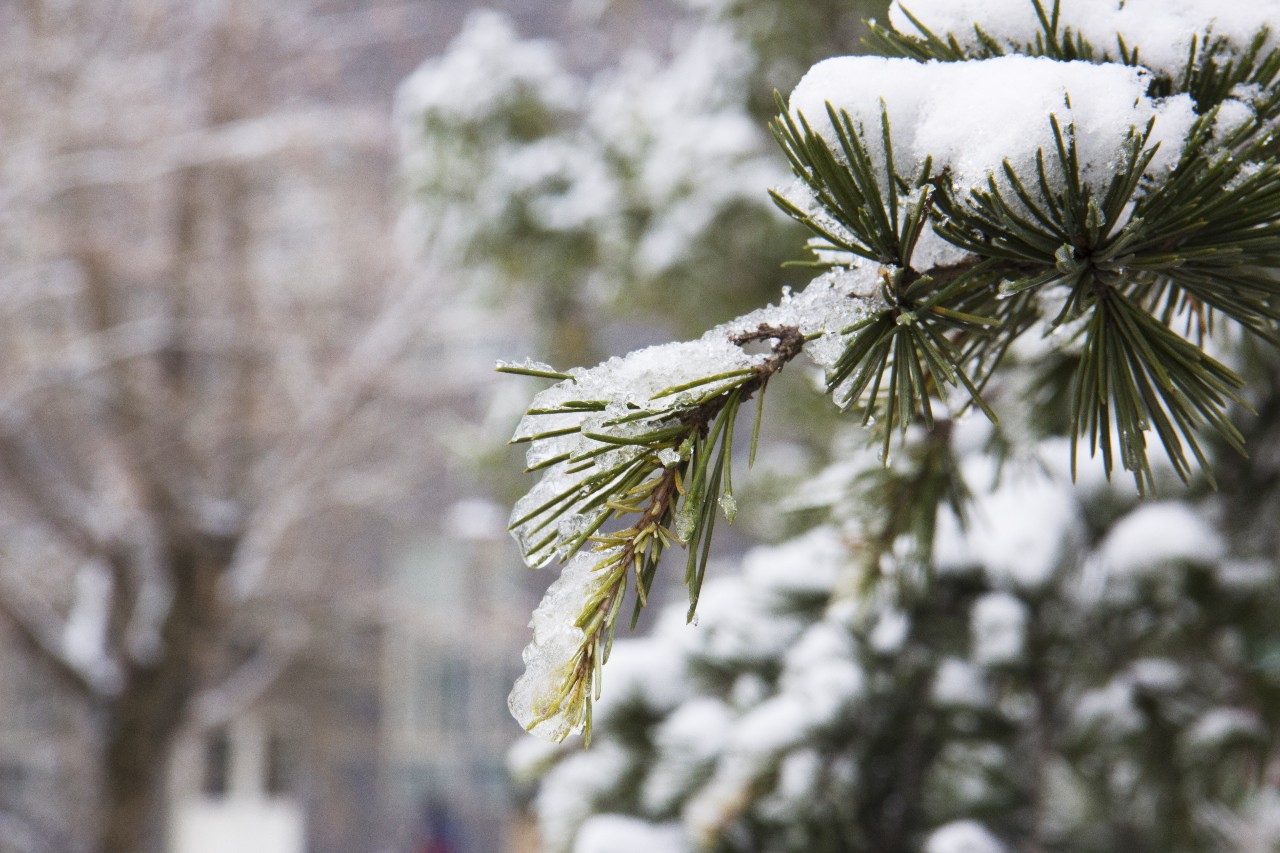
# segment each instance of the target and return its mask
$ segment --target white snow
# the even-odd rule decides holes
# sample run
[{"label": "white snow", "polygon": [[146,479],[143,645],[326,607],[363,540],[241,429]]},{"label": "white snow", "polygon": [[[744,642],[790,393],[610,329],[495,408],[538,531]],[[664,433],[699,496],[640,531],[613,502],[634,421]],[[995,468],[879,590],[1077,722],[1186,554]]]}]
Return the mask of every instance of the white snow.
[{"label": "white snow", "polygon": [[947,169],[958,187],[985,189],[989,174],[1002,181],[1001,170],[1007,160],[1021,176],[1034,176],[1034,154],[1042,149],[1053,164],[1055,144],[1048,116],[1056,115],[1063,130],[1072,125],[1084,177],[1096,193],[1113,170],[1130,128],[1143,128],[1152,118],[1157,119],[1151,142],[1161,142],[1160,151],[1149,170],[1156,173],[1177,161],[1185,132],[1194,118],[1189,97],[1181,94],[1158,102],[1147,97],[1149,74],[1141,69],[1114,64],[1057,61],[1043,57],[1010,56],[956,63],[919,63],[911,60],[860,56],[830,58],[812,67],[790,96],[789,111],[804,118],[836,151],[840,148],[825,107],[846,111],[863,135],[874,162],[884,163],[880,111],[887,110],[893,142],[895,169],[904,176],[915,177],[927,157],[932,157],[934,173]]},{"label": "white snow", "polygon": [[1006,592],[995,592],[984,595],[976,601],[971,612],[972,658],[982,665],[997,665],[1015,662],[1023,656],[1028,613],[1026,605],[1018,597]]},{"label": "white snow", "polygon": [[900,650],[907,638],[911,627],[910,617],[903,611],[895,608],[881,610],[878,614],[874,626],[868,634],[868,641],[872,649],[881,654],[891,654]]},{"label": "white snow", "polygon": [[[1097,51],[1119,58],[1119,35],[1131,50],[1137,48],[1140,64],[1170,76],[1177,76],[1186,65],[1192,40],[1206,34],[1225,39],[1236,49],[1246,48],[1260,29],[1268,25],[1272,31],[1265,50],[1276,45],[1276,24],[1280,19],[1280,1],[1266,0],[1245,3],[1220,0],[1069,0],[1060,5],[1059,33],[1068,29],[1085,37]],[[918,31],[904,13],[904,8],[938,36],[954,35],[963,46],[973,48],[979,45],[975,27],[1004,45],[1013,48],[1032,44],[1041,29],[1031,0],[894,0],[888,18],[898,31],[913,35]],[[1046,10],[1054,4],[1045,2]]]},{"label": "white snow", "polygon": [[727,207],[740,203],[759,205],[762,189],[779,181],[781,171],[761,126],[745,111],[743,99],[755,61],[751,50],[728,28],[712,24],[695,28],[679,41],[673,59],[667,64],[652,54],[635,51],[624,54],[617,68],[600,76],[592,86],[584,120],[586,135],[612,161],[629,164],[619,177],[632,204],[638,202],[654,213],[634,250],[635,261],[642,275],[657,275],[683,261],[696,246],[697,239]]},{"label": "white snow", "polygon": [[527,783],[536,779],[561,757],[562,745],[551,741],[532,737],[518,738],[508,751],[506,761],[508,771],[513,779],[521,783]]},{"label": "white snow", "polygon": [[1266,737],[1266,728],[1255,713],[1239,708],[1219,707],[1208,710],[1184,733],[1184,743],[1194,748],[1213,750],[1221,749],[1226,742],[1235,739],[1261,739]]},{"label": "white snow", "polygon": [[802,749],[788,754],[780,765],[776,795],[784,802],[787,814],[794,814],[797,807],[812,799],[823,765],[823,756],[814,749]]},{"label": "white snow", "polygon": [[810,731],[812,717],[811,710],[799,695],[783,693],[766,700],[742,716],[734,726],[729,749],[742,755],[751,757],[760,763],[768,756],[798,745]]},{"label": "white snow", "polygon": [[697,776],[725,746],[734,720],[733,711],[718,698],[702,696],[680,706],[659,725],[653,737],[657,755],[643,784],[640,799],[649,812],[662,812],[672,807],[687,793]]},{"label": "white snow", "polygon": [[764,591],[785,595],[798,593],[830,594],[849,559],[849,547],[834,527],[827,525],[818,527],[778,545],[753,548],[744,558],[742,571],[750,584]]},{"label": "white snow", "polygon": [[557,579],[550,587],[532,617],[533,640],[522,652],[526,670],[516,682],[508,698],[508,706],[513,716],[528,731],[551,740],[561,740],[578,727],[564,713],[569,710],[568,698],[557,699],[585,635],[575,624],[588,597],[600,584],[602,577],[592,570],[604,556],[601,552],[585,552],[578,555],[566,565]]},{"label": "white snow", "polygon": [[1015,460],[1005,465],[997,483],[997,462],[988,456],[970,456],[961,463],[965,479],[974,496],[967,529],[963,529],[950,509],[940,512],[934,548],[936,564],[940,572],[980,566],[996,586],[1036,589],[1044,586],[1072,549],[1072,543],[1079,537],[1081,520],[1078,499],[1070,483],[1046,474],[1039,466],[1018,464]]},{"label": "white snow", "polygon": [[[774,612],[769,606],[773,597],[744,583],[742,577],[726,576],[709,579],[704,583],[699,601],[699,619],[697,625],[679,628],[679,641],[686,654],[721,665],[740,667],[778,657],[796,640],[802,627],[796,618]],[[672,607],[670,624],[677,623],[682,626],[685,620],[684,606]]]},{"label": "white snow", "polygon": [[975,821],[963,820],[946,824],[930,834],[924,846],[924,853],[1005,853],[1006,849],[985,826]]},{"label": "white snow", "polygon": [[734,680],[727,697],[731,707],[738,711],[743,711],[760,703],[772,692],[772,687],[769,681],[757,672],[747,671],[737,676]]},{"label": "white snow", "polygon": [[682,829],[676,824],[657,824],[627,816],[611,814],[601,814],[589,818],[580,828],[573,849],[573,853],[685,853],[691,849],[685,839]]},{"label": "white snow", "polygon": [[689,690],[680,660],[679,646],[661,633],[650,637],[636,639],[619,637],[613,645],[610,656],[604,668],[604,679],[608,688],[593,706],[593,721],[607,726],[612,716],[629,705],[641,705],[656,713],[666,713],[677,707],[688,695]]},{"label": "white snow", "polygon": [[[551,41],[521,40],[507,17],[493,10],[478,10],[469,15],[460,33],[443,56],[425,64],[404,81],[397,94],[397,114],[405,118],[431,112],[461,122],[482,120],[507,109],[534,93],[540,101],[565,109],[573,108],[580,96],[578,84],[562,69],[557,49]],[[409,134],[416,130],[402,121]]]},{"label": "white snow", "polygon": [[1131,663],[1127,670],[1128,675],[1136,686],[1148,693],[1161,694],[1174,693],[1186,684],[1187,674],[1181,666],[1172,660],[1161,658],[1142,658]]},{"label": "white snow", "polygon": [[1225,554],[1225,546],[1220,537],[1206,519],[1182,502],[1159,502],[1140,506],[1114,526],[1101,546],[1100,557],[1103,566],[1115,575],[1136,575],[1159,569],[1170,562],[1215,563]]},{"label": "white snow", "polygon": [[101,561],[94,560],[81,566],[75,576],[75,597],[66,621],[62,639],[63,653],[68,661],[83,672],[98,686],[106,691],[113,691],[119,686],[122,676],[119,664],[111,655],[107,647],[108,620],[114,583],[110,571]]},{"label": "white snow", "polygon": [[634,769],[626,750],[609,740],[603,739],[589,750],[573,753],[553,767],[543,779],[533,805],[544,847],[548,851],[568,851],[579,828],[597,809],[596,798],[604,797]]},{"label": "white snow", "polygon": [[1106,686],[1089,691],[1082,695],[1072,710],[1072,723],[1086,732],[1097,732],[1112,737],[1119,737],[1142,729],[1144,720],[1134,703],[1134,686],[1131,680],[1123,675],[1111,680]]},{"label": "white snow", "polygon": [[990,705],[991,697],[981,669],[968,661],[952,657],[943,660],[937,670],[932,687],[932,700],[940,706],[981,708]]},{"label": "white snow", "polygon": [[798,697],[806,710],[806,727],[832,724],[848,706],[864,696],[865,690],[865,677],[855,658],[852,637],[847,628],[829,621],[821,621],[809,628],[786,654],[779,688],[783,695]]}]

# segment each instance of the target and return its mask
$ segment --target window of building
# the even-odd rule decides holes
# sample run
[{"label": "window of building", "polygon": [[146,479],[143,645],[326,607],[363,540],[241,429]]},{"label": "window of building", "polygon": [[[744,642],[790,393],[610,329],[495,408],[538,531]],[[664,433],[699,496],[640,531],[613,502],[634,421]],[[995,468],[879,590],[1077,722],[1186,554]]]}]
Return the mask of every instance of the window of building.
[{"label": "window of building", "polygon": [[25,767],[17,761],[0,759],[0,810],[18,810],[24,791],[25,784],[27,780],[27,772]]},{"label": "window of building", "polygon": [[457,731],[466,727],[468,720],[468,706],[469,670],[465,658],[446,658],[442,663],[439,680],[439,701],[441,726],[446,731]]},{"label": "window of building", "polygon": [[228,794],[230,786],[231,760],[231,740],[229,731],[224,727],[213,731],[206,737],[204,753],[204,774],[202,791],[206,796],[221,797]]},{"label": "window of building", "polygon": [[271,731],[266,738],[264,791],[267,795],[277,797],[294,793],[296,780],[295,763],[296,749],[293,740],[277,731]]}]

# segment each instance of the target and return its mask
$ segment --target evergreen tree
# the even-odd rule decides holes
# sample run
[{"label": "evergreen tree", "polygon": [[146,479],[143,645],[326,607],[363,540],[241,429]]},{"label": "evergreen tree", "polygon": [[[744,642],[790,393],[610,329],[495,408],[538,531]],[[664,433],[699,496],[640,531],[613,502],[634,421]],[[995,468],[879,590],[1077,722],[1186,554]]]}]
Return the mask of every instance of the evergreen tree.
[{"label": "evergreen tree", "polygon": [[[541,481],[516,505],[511,525],[530,565],[564,564],[538,611],[510,708],[525,727],[556,742],[581,729],[595,745],[585,754],[554,747],[526,767],[545,774],[538,807],[552,849],[613,849],[622,834],[681,850],[1164,850],[1271,849],[1277,711],[1274,539],[1238,511],[1267,495],[1268,474],[1237,462],[1253,430],[1262,459],[1273,447],[1246,411],[1270,409],[1277,288],[1280,284],[1280,169],[1275,131],[1280,108],[1280,51],[1266,24],[1280,18],[1275,2],[1239,7],[1109,0],[920,2],[895,6],[870,38],[887,56],[827,59],[804,76],[772,125],[796,178],[772,198],[810,233],[810,285],[702,335],[566,373],[532,362],[503,369],[560,380],[537,397],[516,433]],[[829,524],[783,546],[750,554],[739,578],[704,583],[716,517],[735,518],[734,466],[757,455],[765,390],[801,354],[822,368],[835,404],[857,413],[832,466],[790,504],[829,513]],[[619,643],[608,667],[617,622],[645,607],[665,552],[681,550],[691,600],[648,640]]]}]

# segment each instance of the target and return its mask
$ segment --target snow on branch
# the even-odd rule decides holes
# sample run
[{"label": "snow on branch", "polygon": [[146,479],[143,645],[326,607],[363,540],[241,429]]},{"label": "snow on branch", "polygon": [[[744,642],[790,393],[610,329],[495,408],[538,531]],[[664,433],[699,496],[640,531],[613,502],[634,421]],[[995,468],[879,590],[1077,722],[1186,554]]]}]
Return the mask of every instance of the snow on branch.
[{"label": "snow on branch", "polygon": [[77,693],[89,697],[103,697],[111,695],[119,689],[118,672],[111,666],[96,667],[84,665],[76,639],[68,644],[68,625],[51,609],[38,607],[25,597],[19,598],[10,590],[1,590],[0,595],[0,620],[9,624],[16,633],[22,644],[48,665],[61,681]]},{"label": "snow on branch", "polygon": [[[817,64],[800,83],[774,128],[798,175],[794,187],[774,196],[781,208],[814,231],[819,260],[845,252],[899,267],[888,292],[911,318],[920,303],[971,326],[932,336],[935,346],[894,350],[894,365],[915,353],[921,367],[964,384],[975,398],[1014,340],[1045,318],[1049,330],[1067,326],[1084,349],[1073,392],[1074,436],[1101,454],[1108,475],[1118,460],[1145,492],[1155,485],[1146,432],[1152,431],[1184,481],[1199,467],[1209,476],[1203,434],[1212,431],[1243,453],[1243,441],[1225,411],[1240,400],[1241,378],[1170,326],[1177,315],[1198,316],[1201,335],[1218,313],[1260,337],[1275,341],[1275,229],[1280,210],[1280,172],[1270,151],[1279,100],[1274,93],[1245,102],[1224,94],[1206,110],[1202,94],[1184,91],[1157,97],[1151,72],[1127,65],[1062,61],[1048,56],[1003,56],[985,59],[922,63],[913,58],[842,57]],[[869,345],[850,349],[841,376],[856,376],[850,403],[891,356]],[[962,263],[976,264],[960,285],[920,288],[909,271]],[[908,388],[904,399],[929,425],[928,394]],[[1273,88],[1280,64],[1277,52],[1256,73]],[[902,422],[890,399],[888,420]],[[1219,225],[1202,228],[1211,211]]]},{"label": "snow on branch", "polygon": [[[529,444],[528,469],[543,478],[515,507],[510,526],[530,566],[568,561],[533,618],[534,641],[524,652],[528,670],[511,695],[510,709],[526,728],[558,740],[589,723],[628,578],[634,574],[638,614],[663,551],[674,544],[688,549],[689,617],[696,606],[717,506],[731,522],[736,511],[730,462],[738,409],[802,350],[827,370],[828,389],[843,408],[860,408],[864,424],[878,423],[887,460],[890,436],[915,421],[934,428],[934,408],[960,389],[994,421],[982,392],[1015,343],[1033,330],[1054,331],[1070,375],[1059,390],[1071,406],[1072,471],[1080,441],[1099,454],[1108,477],[1117,460],[1144,493],[1156,487],[1147,445],[1155,439],[1183,481],[1208,468],[1207,433],[1243,453],[1243,439],[1227,413],[1241,402],[1242,378],[1205,352],[1203,337],[1218,314],[1259,338],[1279,343],[1280,171],[1273,148],[1280,107],[1280,58],[1256,12],[1217,14],[1215,4],[1188,2],[1172,20],[1194,26],[1203,61],[1190,54],[1177,81],[1164,65],[1142,67],[1137,44],[1118,37],[1120,63],[1094,50],[1041,0],[1007,0],[1009,33],[993,37],[979,25],[971,35],[941,37],[899,3],[892,20],[915,26],[920,38],[880,28],[876,36],[900,58],[840,57],[814,65],[781,110],[773,128],[797,180],[772,196],[780,208],[812,231],[810,266],[824,271],[803,293],[714,329],[696,341],[652,347],[586,370],[509,365],[501,369],[562,380],[536,397],[512,441]],[[1151,4],[1097,1],[1073,6],[1108,11],[1112,34],[1153,13]],[[928,2],[924,18],[950,23],[946,4]],[[1231,64],[1214,64],[1219,51],[1244,50]],[[932,532],[934,510],[913,527]],[[747,345],[772,341],[765,353]]]},{"label": "snow on branch", "polygon": [[1091,47],[1082,58],[1102,57],[1129,58],[1162,75],[1176,78],[1185,72],[1188,61],[1211,44],[1240,54],[1250,49],[1261,30],[1263,50],[1277,47],[1276,35],[1261,24],[1280,22],[1280,4],[1274,0],[1246,3],[1225,3],[1220,0],[1183,0],[1174,4],[1163,0],[1034,0],[894,0],[889,11],[889,22],[900,33],[951,41],[972,54],[982,51],[1063,52],[1083,44]]},{"label": "snow on branch", "polygon": [[[855,330],[883,305],[876,268],[860,264],[819,276],[804,292],[715,328],[698,340],[647,348],[588,370],[574,369],[563,381],[538,395],[516,431],[513,443],[529,443],[528,470],[544,472],[539,483],[515,505],[510,527],[531,567],[557,559],[569,561],[535,613],[533,643],[525,650],[526,673],[517,683],[508,702],[513,713],[529,730],[557,740],[590,725],[591,703],[599,694],[599,669],[608,656],[621,605],[633,575],[636,592],[635,616],[645,603],[663,551],[674,545],[688,549],[685,579],[690,591],[689,619],[696,608],[717,513],[731,523],[736,513],[731,464],[736,419],[742,404],[763,394],[771,378],[803,351],[820,365],[832,367]],[[546,376],[559,376],[541,364],[499,366],[508,372]],[[758,404],[751,456],[758,433],[760,409]],[[748,347],[770,344],[766,352],[748,352]]]}]

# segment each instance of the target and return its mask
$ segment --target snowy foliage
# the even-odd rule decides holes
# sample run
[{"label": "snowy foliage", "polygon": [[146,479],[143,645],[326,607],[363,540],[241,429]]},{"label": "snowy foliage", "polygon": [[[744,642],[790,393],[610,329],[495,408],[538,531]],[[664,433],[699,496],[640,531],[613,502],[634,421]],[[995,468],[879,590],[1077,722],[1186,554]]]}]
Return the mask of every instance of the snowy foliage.
[{"label": "snowy foliage", "polygon": [[[571,58],[550,42],[519,39],[509,19],[494,11],[475,12],[444,56],[429,60],[401,85],[397,106],[404,176],[411,194],[404,230],[411,238],[449,223],[460,281],[494,298],[518,288],[534,302],[570,315],[565,303],[610,306],[643,303],[657,295],[680,304],[699,292],[731,293],[723,274],[731,266],[747,269],[757,260],[756,280],[770,279],[781,256],[779,217],[760,190],[785,179],[764,127],[746,112],[747,82],[755,64],[749,49],[726,28],[712,23],[678,33],[673,59],[636,47],[623,54],[617,64],[587,76],[570,70]],[[717,254],[732,245],[736,257]]]},{"label": "snowy foliage", "polygon": [[[506,368],[560,380],[535,398],[516,434],[540,480],[514,509],[510,525],[530,566],[565,565],[540,608],[510,709],[526,729],[558,741],[574,730],[595,735],[592,751],[549,748],[523,774],[541,781],[534,805],[549,851],[651,843],[664,850],[922,850],[926,853],[1249,849],[1264,837],[1277,710],[1275,554],[1229,535],[1240,495],[1208,496],[1218,458],[1247,444],[1238,417],[1251,359],[1275,337],[1280,197],[1274,133],[1280,116],[1280,57],[1267,27],[1276,17],[1270,5],[1221,11],[1216,3],[1009,2],[896,4],[872,37],[891,57],[840,57],[815,64],[780,108],[774,127],[795,179],[774,184],[773,201],[810,231],[812,283],[689,341],[652,347],[585,369]],[[713,521],[738,513],[731,472],[746,442],[735,434],[736,413],[802,353],[823,372],[831,400],[860,414],[859,441],[837,440],[831,465],[778,504],[826,524],[745,556],[737,573],[705,577]],[[664,551],[686,550],[690,603],[665,610],[648,640],[613,640],[622,598],[633,584],[640,612]],[[752,2],[696,2],[705,13],[734,21]]]},{"label": "snowy foliage", "polygon": [[[1262,23],[1272,27],[1280,18],[1280,3],[1270,0],[1245,4],[1183,0],[1064,0],[1060,3],[1044,2],[1039,10],[1056,18],[1064,41],[1082,39],[1104,55],[1119,59],[1128,54],[1144,67],[1169,78],[1181,74],[1190,57],[1214,44],[1214,49],[1242,53],[1251,47]],[[907,34],[930,31],[943,38],[955,37],[967,50],[1034,51],[1038,39],[1044,36],[1037,8],[1024,0],[913,0],[909,3],[893,0],[888,18],[895,28]],[[1261,44],[1263,50],[1276,46],[1275,33],[1269,33]]]},{"label": "snowy foliage", "polygon": [[[686,625],[682,606],[664,613],[652,638],[617,643],[619,656],[632,642],[644,648],[610,683],[590,751],[564,746],[550,756],[574,773],[545,775],[534,807],[550,851],[569,849],[586,812],[572,812],[568,804],[590,802],[589,813],[626,814],[647,823],[613,824],[618,845],[679,823],[683,850],[858,850],[913,849],[984,853],[1017,848],[1033,831],[1052,849],[1108,852],[1122,836],[1151,849],[1220,849],[1256,826],[1247,816],[1265,794],[1240,783],[1238,767],[1265,765],[1274,721],[1257,709],[1280,684],[1280,674],[1256,654],[1280,643],[1280,633],[1269,615],[1280,602],[1274,581],[1238,588],[1219,549],[1154,552],[1142,594],[1096,592],[1091,571],[1125,529],[1140,524],[1155,541],[1180,539],[1186,516],[1138,502],[1125,488],[1101,496],[1118,514],[1100,529],[1088,530],[1089,507],[1068,481],[1029,460],[1008,470],[1002,480],[1038,479],[1068,495],[1079,523],[1075,548],[1059,549],[1047,570],[1031,546],[1029,584],[1002,559],[988,564],[981,530],[945,534],[975,541],[927,586],[881,587],[869,600],[854,602],[837,593],[840,577],[858,562],[859,520],[747,554],[740,572],[708,583],[698,625]],[[1051,543],[1061,540],[1058,518],[1045,523],[1023,516],[1012,523]],[[1000,488],[974,494],[973,513],[1009,512]],[[628,688],[631,682],[659,683],[667,679],[668,699]],[[1190,812],[1170,804],[1191,800],[1200,804]]]}]

